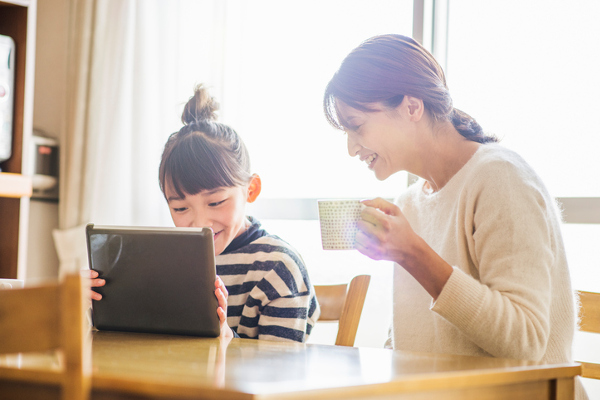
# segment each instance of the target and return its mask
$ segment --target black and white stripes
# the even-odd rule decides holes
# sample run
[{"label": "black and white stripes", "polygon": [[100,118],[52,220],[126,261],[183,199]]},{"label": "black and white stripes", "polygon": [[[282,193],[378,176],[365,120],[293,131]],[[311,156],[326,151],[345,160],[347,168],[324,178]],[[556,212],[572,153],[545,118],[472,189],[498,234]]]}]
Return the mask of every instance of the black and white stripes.
[{"label": "black and white stripes", "polygon": [[289,340],[305,343],[320,313],[315,294],[302,258],[290,245],[276,236],[264,233],[265,235],[232,251],[217,256],[217,273],[221,278],[229,291],[228,304],[228,324],[240,337],[271,340]]}]

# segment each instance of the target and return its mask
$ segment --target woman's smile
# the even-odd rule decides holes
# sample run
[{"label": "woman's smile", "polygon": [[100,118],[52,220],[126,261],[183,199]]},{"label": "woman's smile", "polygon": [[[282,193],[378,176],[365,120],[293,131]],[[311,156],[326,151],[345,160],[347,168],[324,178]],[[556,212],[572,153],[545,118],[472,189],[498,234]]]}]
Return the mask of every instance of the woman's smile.
[{"label": "woman's smile", "polygon": [[379,156],[375,153],[374,153],[370,155],[365,159],[364,160],[370,169],[372,169],[376,160],[378,157]]}]

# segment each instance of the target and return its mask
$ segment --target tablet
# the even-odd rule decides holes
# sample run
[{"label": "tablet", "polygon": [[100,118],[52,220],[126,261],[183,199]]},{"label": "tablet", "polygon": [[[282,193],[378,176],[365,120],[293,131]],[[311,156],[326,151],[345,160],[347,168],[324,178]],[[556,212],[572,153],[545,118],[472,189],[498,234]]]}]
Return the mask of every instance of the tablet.
[{"label": "tablet", "polygon": [[221,331],[217,311],[218,303],[214,293],[216,276],[213,234],[211,228],[172,228],[99,226],[88,223],[86,231],[89,267],[99,273],[99,277],[106,280],[105,286],[93,289],[104,296],[100,301],[92,301],[92,318],[94,326],[99,330],[110,330],[217,337]]}]

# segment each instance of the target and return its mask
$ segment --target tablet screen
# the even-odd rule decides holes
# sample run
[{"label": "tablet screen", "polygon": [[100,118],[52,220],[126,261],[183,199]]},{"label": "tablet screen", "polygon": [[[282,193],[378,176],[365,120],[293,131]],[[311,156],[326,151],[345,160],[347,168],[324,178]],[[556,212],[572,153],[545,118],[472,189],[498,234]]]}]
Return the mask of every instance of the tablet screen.
[{"label": "tablet screen", "polygon": [[86,229],[89,263],[90,269],[96,270],[106,282],[105,286],[93,289],[103,295],[102,300],[92,302],[92,318],[96,329],[217,337],[220,331],[217,313],[218,302],[214,294],[214,283],[216,278],[213,233],[210,228],[166,228],[99,226],[89,224]]}]

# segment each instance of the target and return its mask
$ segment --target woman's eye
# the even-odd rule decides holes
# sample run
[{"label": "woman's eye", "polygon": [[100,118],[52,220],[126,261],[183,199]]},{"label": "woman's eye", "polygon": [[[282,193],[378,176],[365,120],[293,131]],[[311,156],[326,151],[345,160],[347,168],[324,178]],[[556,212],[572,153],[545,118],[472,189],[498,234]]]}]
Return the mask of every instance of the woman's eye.
[{"label": "woman's eye", "polygon": [[221,204],[227,200],[226,199],[216,202],[209,203],[210,208],[211,207],[215,207]]}]

